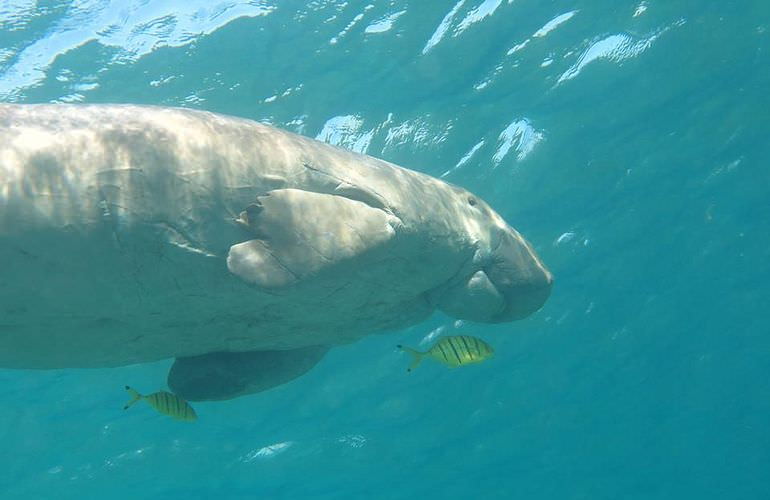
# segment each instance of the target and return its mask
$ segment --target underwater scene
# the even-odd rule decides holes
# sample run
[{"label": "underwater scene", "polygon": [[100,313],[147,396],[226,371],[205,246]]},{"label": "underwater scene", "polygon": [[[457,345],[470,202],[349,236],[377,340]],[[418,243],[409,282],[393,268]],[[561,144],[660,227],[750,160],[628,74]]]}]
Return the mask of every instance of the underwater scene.
[{"label": "underwater scene", "polygon": [[770,3],[667,0],[230,0],[0,0],[0,445],[0,499],[178,498],[273,499],[770,499],[770,169]]}]

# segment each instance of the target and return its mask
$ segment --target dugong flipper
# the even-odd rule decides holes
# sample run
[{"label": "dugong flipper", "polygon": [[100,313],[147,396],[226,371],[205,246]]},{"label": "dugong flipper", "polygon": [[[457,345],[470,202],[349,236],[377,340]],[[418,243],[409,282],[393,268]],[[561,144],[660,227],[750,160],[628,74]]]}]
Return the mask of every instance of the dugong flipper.
[{"label": "dugong flipper", "polygon": [[339,195],[310,192],[297,189],[281,189],[271,191],[259,197],[251,210],[241,214],[239,221],[258,237],[230,247],[227,263],[229,270],[238,277],[263,289],[276,289],[286,287],[323,272],[328,275],[349,273],[355,265],[355,260],[367,256],[373,249],[386,245],[395,235],[394,227],[400,224],[398,218],[382,210]]},{"label": "dugong flipper", "polygon": [[167,382],[170,390],[189,401],[222,400],[263,391],[290,381],[302,375],[314,367],[328,350],[328,346],[312,346],[303,348],[283,351],[221,352],[176,359],[169,372]]}]

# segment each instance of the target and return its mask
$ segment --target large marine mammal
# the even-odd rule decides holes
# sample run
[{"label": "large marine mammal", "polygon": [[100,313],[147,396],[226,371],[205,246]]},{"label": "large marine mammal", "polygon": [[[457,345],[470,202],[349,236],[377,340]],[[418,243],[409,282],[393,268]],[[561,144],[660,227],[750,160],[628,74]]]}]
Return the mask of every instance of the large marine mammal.
[{"label": "large marine mammal", "polygon": [[[366,334],[412,325],[439,309],[454,317],[483,322],[503,322],[523,318],[540,308],[550,293],[552,278],[527,242],[482,200],[461,188],[378,159],[348,151],[249,120],[186,109],[122,105],[5,105],[0,110],[0,368],[106,367],[177,357],[210,366],[205,354],[299,349],[307,360],[307,348],[351,342]],[[320,347],[309,356],[317,362],[327,347]],[[224,397],[250,392],[246,381],[242,388]],[[299,362],[298,374],[310,368]]]}]

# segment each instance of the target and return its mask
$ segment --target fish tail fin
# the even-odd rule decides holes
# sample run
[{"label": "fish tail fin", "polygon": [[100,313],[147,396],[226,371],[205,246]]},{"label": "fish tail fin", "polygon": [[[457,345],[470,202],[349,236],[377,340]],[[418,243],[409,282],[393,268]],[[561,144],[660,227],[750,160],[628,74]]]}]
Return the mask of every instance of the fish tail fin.
[{"label": "fish tail fin", "polygon": [[125,410],[127,409],[136,402],[143,398],[144,396],[132,388],[128,386],[125,386],[126,391],[128,392],[132,399],[130,400],[125,404],[123,409]]},{"label": "fish tail fin", "polygon": [[408,368],[407,367],[407,372],[410,372],[418,366],[422,359],[425,353],[416,350],[409,347],[403,346],[401,345],[397,345],[398,348],[402,350],[411,354],[413,358],[412,362]]}]

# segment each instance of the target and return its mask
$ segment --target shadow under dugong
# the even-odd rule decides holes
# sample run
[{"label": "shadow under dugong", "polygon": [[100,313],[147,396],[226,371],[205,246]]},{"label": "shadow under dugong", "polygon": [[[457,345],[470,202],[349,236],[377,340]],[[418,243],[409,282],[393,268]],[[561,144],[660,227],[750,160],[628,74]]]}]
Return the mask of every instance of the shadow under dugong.
[{"label": "shadow under dugong", "polygon": [[[456,318],[493,323],[521,319],[540,308],[550,293],[552,278],[528,243],[482,200],[467,191],[420,173],[248,120],[184,109],[121,105],[8,105],[0,105],[0,262],[4,263],[0,288],[0,367],[49,368],[117,366],[175,357],[209,370],[224,353],[250,353],[263,362],[267,351],[286,351],[351,343],[366,334],[414,325],[438,309]],[[254,387],[268,388],[271,370],[244,355],[237,356],[239,381],[254,373]],[[275,383],[286,382],[290,355],[283,353]],[[298,352],[295,377],[307,371],[307,356]]]}]

